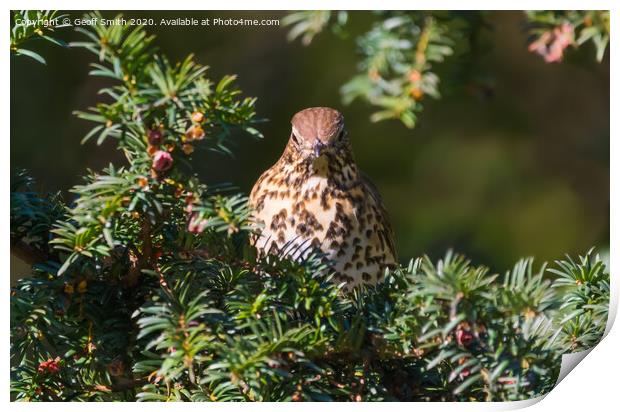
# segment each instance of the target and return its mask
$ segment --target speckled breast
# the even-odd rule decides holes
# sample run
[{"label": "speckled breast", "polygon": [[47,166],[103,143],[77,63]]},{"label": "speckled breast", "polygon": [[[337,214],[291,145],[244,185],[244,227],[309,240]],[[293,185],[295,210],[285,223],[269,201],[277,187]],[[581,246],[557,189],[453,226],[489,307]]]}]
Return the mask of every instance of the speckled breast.
[{"label": "speckled breast", "polygon": [[255,211],[255,219],[262,227],[260,234],[253,241],[259,252],[287,251],[294,257],[300,257],[315,248],[323,252],[335,273],[336,280],[345,281],[347,289],[360,283],[374,283],[382,277],[384,268],[395,263],[395,258],[389,246],[388,234],[383,225],[380,207],[362,180],[357,179],[357,172],[354,167],[345,166],[335,172],[328,169],[324,159],[318,159],[313,166],[315,173],[309,173],[306,166],[280,162],[263,174],[257,183],[250,197],[251,204]]}]

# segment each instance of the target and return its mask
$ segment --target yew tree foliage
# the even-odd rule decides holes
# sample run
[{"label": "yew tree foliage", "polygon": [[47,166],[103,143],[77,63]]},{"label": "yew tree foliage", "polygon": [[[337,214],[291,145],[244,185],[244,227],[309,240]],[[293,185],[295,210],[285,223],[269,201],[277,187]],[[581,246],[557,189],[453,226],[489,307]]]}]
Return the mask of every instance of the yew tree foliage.
[{"label": "yew tree foliage", "polygon": [[58,29],[64,28],[70,25],[64,21],[69,16],[65,14],[60,14],[56,11],[48,10],[20,10],[11,12],[10,50],[13,55],[20,56],[25,56],[35,60],[40,63],[46,64],[45,59],[39,54],[29,49],[24,48],[24,43],[28,42],[34,39],[39,39],[50,42],[63,47],[67,46],[65,42],[50,35]]},{"label": "yew tree foliage", "polygon": [[[377,110],[370,116],[370,121],[398,120],[411,129],[415,126],[428,98],[439,99],[441,94],[440,72],[447,64],[467,66],[459,57],[479,50],[481,45],[477,44],[481,31],[494,28],[487,22],[488,11],[376,11],[374,21],[369,29],[355,39],[360,57],[357,67],[357,74],[340,88],[344,104],[357,100],[364,101]],[[548,63],[561,62],[567,50],[577,48],[591,43],[594,47],[597,62],[602,61],[610,39],[610,11],[528,11],[523,13],[523,27],[529,38],[528,50],[539,55]],[[290,26],[289,40],[300,38],[304,45],[309,45],[315,37],[328,28],[342,36],[347,35],[348,11],[293,11],[283,19],[284,25]],[[488,88],[487,82],[477,78],[473,83],[483,83],[477,86],[483,90]],[[453,84],[463,80],[452,79]]]},{"label": "yew tree foliage", "polygon": [[531,398],[549,391],[556,381],[562,354],[587,349],[601,340],[607,317],[610,278],[601,259],[591,250],[575,261],[568,257],[548,267],[524,258],[502,276],[450,252],[435,263],[425,256],[387,273],[385,283],[344,293],[332,279],[319,254],[311,252],[304,261],[292,261],[283,253],[258,258],[248,243],[248,235],[254,229],[245,197],[224,186],[207,186],[192,174],[192,157],[209,158],[211,151],[227,151],[231,131],[239,128],[257,137],[254,99],[242,97],[230,75],[215,83],[206,78],[206,69],[190,57],[174,65],[158,52],[151,37],[141,27],[97,26],[79,29],[85,40],[71,45],[94,53],[91,75],[109,78],[109,86],[101,90],[102,103],[76,114],[94,124],[84,141],[113,139],[128,160],[126,165],[88,173],[67,204],[57,195],[37,195],[31,180],[21,171],[13,177],[11,192],[11,248],[33,263],[32,272],[11,289],[11,390],[16,400],[109,401],[138,401],[459,400],[501,401]]}]

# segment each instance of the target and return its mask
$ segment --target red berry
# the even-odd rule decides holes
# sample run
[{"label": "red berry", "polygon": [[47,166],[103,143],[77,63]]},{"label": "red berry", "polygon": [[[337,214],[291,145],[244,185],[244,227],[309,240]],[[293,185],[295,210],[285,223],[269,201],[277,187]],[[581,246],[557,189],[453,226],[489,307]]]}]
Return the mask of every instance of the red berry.
[{"label": "red berry", "polygon": [[457,343],[462,346],[468,346],[474,340],[474,336],[473,335],[470,331],[468,326],[465,326],[459,325],[456,330],[455,334]]},{"label": "red berry", "polygon": [[168,152],[160,150],[154,154],[153,159],[152,167],[155,171],[160,172],[166,171],[172,167],[173,162],[173,158]]},{"label": "red berry", "polygon": [[46,361],[41,362],[38,367],[38,372],[41,373],[46,373],[55,374],[59,372],[60,370],[60,366],[59,364],[61,360],[59,356],[54,359],[49,359]]}]

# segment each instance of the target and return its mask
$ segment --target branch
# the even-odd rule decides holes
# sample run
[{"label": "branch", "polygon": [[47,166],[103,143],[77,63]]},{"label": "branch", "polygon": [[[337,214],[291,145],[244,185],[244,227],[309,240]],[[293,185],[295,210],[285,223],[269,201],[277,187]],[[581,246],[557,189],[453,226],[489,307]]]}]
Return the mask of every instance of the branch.
[{"label": "branch", "polygon": [[151,224],[148,217],[144,217],[142,224],[141,236],[142,242],[142,251],[139,253],[130,251],[130,257],[131,265],[124,280],[124,284],[128,287],[133,287],[138,283],[142,269],[153,266],[153,251],[151,233]]}]

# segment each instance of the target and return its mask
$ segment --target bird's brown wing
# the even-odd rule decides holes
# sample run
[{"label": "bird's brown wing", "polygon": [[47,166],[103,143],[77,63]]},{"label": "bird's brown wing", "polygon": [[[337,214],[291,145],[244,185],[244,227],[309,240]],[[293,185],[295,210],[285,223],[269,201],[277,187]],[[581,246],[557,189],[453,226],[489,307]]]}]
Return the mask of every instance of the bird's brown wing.
[{"label": "bird's brown wing", "polygon": [[391,226],[388,214],[378,189],[370,179],[362,173],[360,173],[360,180],[365,190],[371,197],[377,206],[379,213],[378,217],[380,225],[380,234],[384,239],[396,262],[397,258],[393,230]]}]

